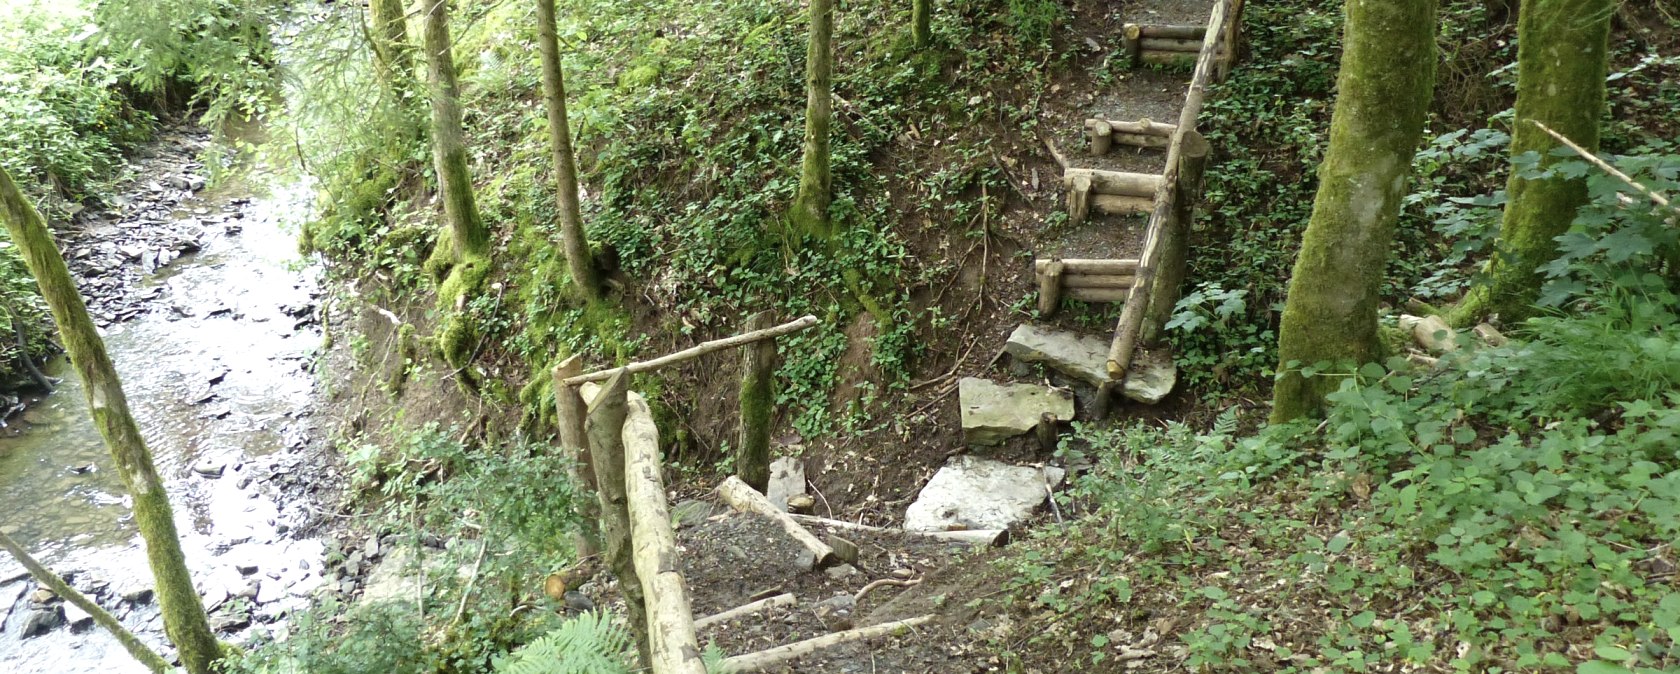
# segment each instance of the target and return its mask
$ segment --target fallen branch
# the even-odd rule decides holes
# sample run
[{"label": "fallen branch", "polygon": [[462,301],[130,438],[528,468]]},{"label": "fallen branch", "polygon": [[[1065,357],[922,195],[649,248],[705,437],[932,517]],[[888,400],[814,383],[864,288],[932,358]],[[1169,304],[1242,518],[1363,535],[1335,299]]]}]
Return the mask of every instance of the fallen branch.
[{"label": "fallen branch", "polygon": [[906,580],[886,578],[873,581],[865,586],[853,595],[853,602],[858,604],[871,591],[878,587],[888,586],[911,587],[920,584],[921,579]]},{"label": "fallen branch", "polygon": [[646,401],[636,394],[627,398],[628,413],[621,432],[623,446],[634,565],[642,586],[645,603],[651,668],[655,674],[705,674],[687,587],[682,575],[660,465],[658,431]]},{"label": "fallen branch", "polygon": [[698,357],[705,354],[767,339],[802,331],[817,324],[819,320],[814,316],[808,315],[799,319],[770,328],[748,332],[730,337],[704,342],[688,349],[646,361],[638,361],[622,367],[617,367],[571,377],[561,381],[565,385],[574,386],[589,382],[605,381],[622,369],[627,375],[654,370]]},{"label": "fallen branch", "polygon": [[34,559],[24,548],[8,535],[0,530],[0,545],[16,558],[41,584],[47,586],[64,599],[90,615],[96,623],[114,635],[128,653],[150,670],[158,674],[170,671],[170,665],[157,653],[148,647],[104,609],[70,586],[61,578]]},{"label": "fallen branch", "polygon": [[916,531],[879,527],[809,515],[791,514],[791,518],[798,522],[813,524],[835,528],[876,533],[931,538],[943,541],[982,546],[998,546],[1007,541],[1007,529],[962,530],[948,531]]},{"label": "fallen branch", "polygon": [[1666,196],[1647,187],[1637,182],[1627,175],[1574,142],[1565,136],[1551,129],[1544,124],[1536,120],[1531,119],[1527,121],[1576,153],[1584,159],[1631,187],[1664,208],[1680,213],[1680,208],[1674,207]]},{"label": "fallen branch", "polygon": [[773,519],[792,538],[796,540],[812,554],[812,568],[819,569],[832,566],[838,559],[832,548],[795,521],[790,515],[778,509],[765,497],[737,477],[731,476],[722,482],[716,490],[720,497],[737,511],[757,513]]},{"label": "fallen branch", "polygon": [[785,593],[752,602],[708,616],[695,620],[694,625],[696,630],[704,629],[713,625],[723,623],[741,617],[757,613],[771,608],[797,605],[797,597],[790,593]]},{"label": "fallen branch", "polygon": [[722,662],[722,671],[733,673],[761,671],[786,662],[830,647],[889,635],[900,630],[921,625],[931,621],[935,616],[930,614],[918,617],[830,634],[753,653],[727,658]]}]

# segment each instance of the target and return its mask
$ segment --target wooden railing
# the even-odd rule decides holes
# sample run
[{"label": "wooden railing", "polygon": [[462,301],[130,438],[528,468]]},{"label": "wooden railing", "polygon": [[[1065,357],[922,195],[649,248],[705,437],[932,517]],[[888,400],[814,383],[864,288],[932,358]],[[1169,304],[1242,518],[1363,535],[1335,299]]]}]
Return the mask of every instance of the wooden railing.
[{"label": "wooden railing", "polygon": [[1228,70],[1235,51],[1236,34],[1234,20],[1241,7],[1241,0],[1216,0],[1208,24],[1178,123],[1172,131],[1167,149],[1166,168],[1156,192],[1134,283],[1128,290],[1106,363],[1109,376],[1115,380],[1124,380],[1147,316],[1164,316],[1176,300],[1185,265],[1183,249],[1190,224],[1190,213],[1208,152],[1207,143],[1196,130],[1208,85],[1215,75]]}]

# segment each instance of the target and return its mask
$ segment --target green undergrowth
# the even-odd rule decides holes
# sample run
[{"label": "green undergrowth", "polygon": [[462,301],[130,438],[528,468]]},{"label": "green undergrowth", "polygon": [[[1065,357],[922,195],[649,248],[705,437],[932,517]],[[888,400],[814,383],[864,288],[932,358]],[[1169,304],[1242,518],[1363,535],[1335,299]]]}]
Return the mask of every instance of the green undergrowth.
[{"label": "green undergrowth", "polygon": [[[1042,73],[1061,64],[1050,37],[1068,14],[1049,0],[973,0],[940,7],[934,49],[911,51],[906,5],[880,0],[845,6],[837,15],[836,115],[833,148],[835,234],[821,239],[797,234],[780,225],[796,188],[802,126],[806,13],[784,2],[583,3],[561,8],[560,31],[571,118],[583,176],[586,233],[596,258],[622,290],[604,303],[588,304],[572,293],[559,248],[532,9],[525,3],[461,3],[455,38],[478,203],[496,238],[490,280],[503,286],[469,301],[451,330],[430,337],[451,344],[467,328],[482,342],[473,368],[524,371],[509,390],[491,381],[488,395],[524,405],[533,424],[545,422],[553,403],[546,372],[560,357],[584,352],[592,363],[619,362],[735,331],[744,316],[768,307],[785,319],[811,313],[824,321],[817,329],[783,340],[780,401],[794,430],[815,438],[858,425],[852,415],[878,412],[829,409],[847,326],[864,314],[877,325],[870,355],[881,393],[905,387],[925,341],[913,338],[932,318],[911,302],[911,291],[954,271],[910,252],[918,239],[958,239],[978,232],[1009,188],[992,160],[990,131],[1030,132]],[[359,16],[345,13],[298,37],[340,47],[300,67],[296,97],[309,102],[298,144],[324,188],[324,216],[305,233],[305,248],[326,252],[346,275],[378,274],[400,288],[425,289],[426,258],[441,224],[434,213],[424,144],[392,116],[420,114],[423,102],[379,100],[365,47],[353,39]],[[676,424],[677,445],[716,447]]]},{"label": "green undergrowth", "polygon": [[[463,445],[460,430],[431,423],[406,432],[398,422],[388,445],[355,439],[342,440],[350,479],[348,492],[358,494],[358,507],[369,514],[360,524],[374,535],[385,535],[388,549],[406,550],[412,565],[399,571],[413,582],[408,593],[383,601],[349,605],[329,600],[308,610],[284,641],[261,641],[233,671],[258,673],[303,672],[365,673],[488,672],[494,659],[552,630],[565,628],[565,607],[543,593],[545,575],[564,570],[576,561],[571,536],[577,529],[568,474],[569,461],[542,443],[515,437],[484,446]],[[360,546],[344,549],[328,547],[328,564],[344,559]]]},{"label": "green undergrowth", "polygon": [[1014,644],[1101,663],[1140,643],[1167,659],[1145,671],[1389,671],[1398,666],[1430,671],[1680,672],[1680,593],[1674,584],[1680,526],[1680,345],[1672,311],[1656,320],[1612,313],[1542,322],[1547,338],[1467,353],[1437,372],[1371,365],[1343,384],[1324,423],[1269,428],[1251,437],[1235,437],[1230,414],[1208,434],[1184,428],[1080,431],[1099,467],[1074,487],[1063,507],[1095,508],[1087,520],[1046,532],[1011,561],[1018,599],[1049,614],[1056,627]]},{"label": "green undergrowth", "polygon": [[[1334,0],[1250,4],[1244,9],[1245,53],[1228,80],[1215,86],[1202,118],[1202,129],[1215,148],[1190,256],[1189,282],[1170,331],[1187,384],[1216,403],[1248,398],[1267,389],[1276,360],[1276,331],[1298,243],[1310,215],[1334,101],[1334,80],[1340,56],[1341,2]],[[1441,56],[1433,109],[1397,231],[1382,294],[1387,305],[1400,308],[1408,299],[1447,304],[1463,292],[1492,248],[1511,164],[1507,154],[1515,78],[1514,19],[1490,11],[1494,2],[1444,2],[1439,33]],[[1679,61],[1643,39],[1614,39],[1604,150],[1627,154],[1672,152],[1671,109],[1680,104]],[[1676,30],[1676,13],[1648,17],[1658,32]]]},{"label": "green undergrowth", "polygon": [[[1676,213],[1584,162],[1570,160],[1550,169],[1587,179],[1591,199],[1563,238],[1539,305],[1544,315],[1515,327],[1510,343],[1489,348],[1466,336],[1436,365],[1413,365],[1403,357],[1365,365],[1341,381],[1325,418],[1238,435],[1240,407],[1233,407],[1205,433],[1184,426],[1083,429],[1061,451],[1094,459],[1098,465],[1064,497],[1063,511],[1082,511],[1083,520],[1045,532],[1009,559],[1016,597],[1056,626],[1002,645],[1006,651],[1062,654],[1101,663],[1144,648],[1164,658],[1145,671],[1575,671],[1585,674],[1680,672],[1680,549],[1680,293],[1680,234],[1672,225]],[[1649,189],[1680,189],[1680,156],[1610,157],[1622,171]]]}]

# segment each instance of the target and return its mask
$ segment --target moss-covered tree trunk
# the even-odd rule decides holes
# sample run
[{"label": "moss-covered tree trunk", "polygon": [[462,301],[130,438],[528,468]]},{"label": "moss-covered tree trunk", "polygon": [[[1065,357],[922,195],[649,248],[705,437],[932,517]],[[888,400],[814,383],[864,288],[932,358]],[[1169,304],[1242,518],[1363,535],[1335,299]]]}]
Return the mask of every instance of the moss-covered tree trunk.
[{"label": "moss-covered tree trunk", "polygon": [[931,6],[932,0],[913,0],[912,13],[912,29],[913,43],[916,48],[925,48],[931,44]]},{"label": "moss-covered tree trunk", "polygon": [[423,0],[426,4],[424,39],[431,93],[433,158],[456,261],[487,255],[489,236],[476,208],[465,146],[457,79],[448,24],[449,12],[447,0]]},{"label": "moss-covered tree trunk", "polygon": [[377,71],[388,87],[412,77],[414,73],[414,63],[408,40],[406,19],[402,0],[369,0],[372,25],[371,38],[376,60]]},{"label": "moss-covered tree trunk", "polygon": [[35,279],[59,329],[63,344],[84,383],[85,396],[93,419],[111,453],[118,471],[133,500],[134,520],[144,540],[167,635],[178,650],[182,664],[190,674],[210,674],[221,653],[184,560],[168,496],[128,406],[116,372],[92,320],[43,219],[21,193],[7,172],[0,168],[0,213],[14,242]]},{"label": "moss-covered tree trunk", "polygon": [[1337,364],[1373,362],[1379,355],[1377,328],[1378,293],[1412,161],[1433,96],[1437,0],[1348,0],[1344,44],[1328,150],[1318,173],[1320,184],[1291,281],[1280,331],[1280,375],[1275,387],[1272,418],[1276,423],[1320,411],[1324,397],[1342,381],[1336,376],[1302,377],[1301,368],[1327,362]]},{"label": "moss-covered tree trunk", "polygon": [[544,97],[547,113],[560,219],[563,250],[574,285],[588,300],[598,300],[601,295],[600,285],[584,234],[580,207],[576,163],[570,137],[565,90],[556,31],[554,0],[537,0],[538,39],[542,65]]},{"label": "moss-covered tree trunk", "polygon": [[[1594,152],[1599,146],[1600,122],[1605,101],[1610,23],[1617,5],[1613,0],[1522,0],[1519,11],[1518,44],[1518,89],[1511,153],[1514,158],[1530,152],[1538,153],[1542,169],[1565,159],[1549,154],[1560,145],[1528,120],[1538,121]],[[1568,230],[1578,209],[1588,201],[1586,179],[1559,177],[1530,180],[1514,169],[1506,187],[1508,198],[1494,257],[1487,263],[1484,278],[1449,315],[1450,322],[1463,326],[1496,314],[1507,324],[1529,317],[1544,277],[1537,270],[1560,254],[1554,239]]]},{"label": "moss-covered tree trunk", "polygon": [[[736,476],[761,493],[766,493],[770,475],[770,444],[774,407],[773,377],[777,351],[775,339],[766,339],[742,347],[742,376],[739,394],[741,419],[736,458]],[[743,327],[749,332],[768,329],[774,326],[772,311],[764,310],[748,318]]]},{"label": "moss-covered tree trunk", "polygon": [[826,238],[832,231],[829,209],[832,197],[831,185],[830,130],[832,119],[832,78],[833,60],[832,37],[834,12],[832,0],[809,0],[810,28],[806,63],[807,102],[803,156],[798,194],[791,210],[790,220],[799,232]]}]

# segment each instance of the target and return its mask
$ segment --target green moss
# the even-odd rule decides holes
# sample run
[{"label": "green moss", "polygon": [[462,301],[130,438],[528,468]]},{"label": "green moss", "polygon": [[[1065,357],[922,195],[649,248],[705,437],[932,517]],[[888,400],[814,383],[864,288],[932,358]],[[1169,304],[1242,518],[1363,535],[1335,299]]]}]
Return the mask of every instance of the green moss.
[{"label": "green moss", "polygon": [[430,254],[422,265],[422,272],[435,283],[441,286],[450,275],[456,263],[456,256],[453,236],[450,229],[445,228],[441,230]]},{"label": "green moss", "polygon": [[473,354],[479,332],[471,319],[463,310],[467,302],[482,291],[491,269],[490,259],[474,256],[462,260],[451,269],[448,276],[439,287],[437,301],[443,316],[437,338],[439,354],[452,368],[464,368]]},{"label": "green moss", "polygon": [[396,351],[393,355],[393,363],[387,379],[386,386],[388,393],[394,397],[399,396],[406,382],[410,366],[416,355],[416,340],[412,324],[405,323],[398,328],[396,335]]}]

